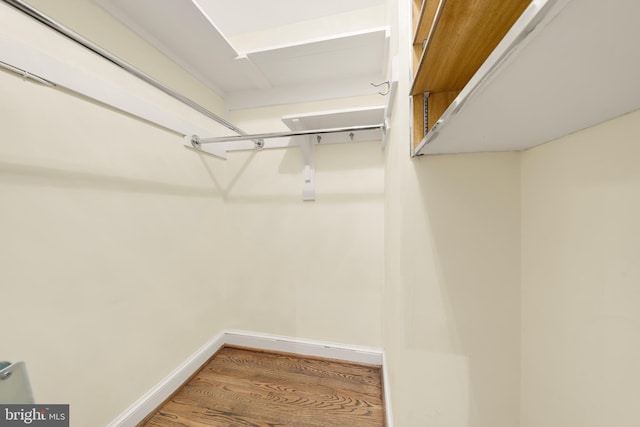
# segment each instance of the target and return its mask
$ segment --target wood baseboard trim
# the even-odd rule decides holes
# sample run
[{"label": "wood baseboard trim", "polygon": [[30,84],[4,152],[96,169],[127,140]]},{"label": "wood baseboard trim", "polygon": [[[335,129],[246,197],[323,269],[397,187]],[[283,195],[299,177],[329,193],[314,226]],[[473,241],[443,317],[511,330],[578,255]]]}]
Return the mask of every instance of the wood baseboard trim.
[{"label": "wood baseboard trim", "polygon": [[347,345],[268,334],[236,330],[226,330],[219,333],[180,365],[170,374],[145,394],[109,424],[106,427],[134,427],[165,401],[218,351],[225,345],[229,345],[253,348],[257,349],[339,360],[356,363],[382,366],[385,407],[385,427],[393,427],[387,370],[384,352],[380,349]]}]

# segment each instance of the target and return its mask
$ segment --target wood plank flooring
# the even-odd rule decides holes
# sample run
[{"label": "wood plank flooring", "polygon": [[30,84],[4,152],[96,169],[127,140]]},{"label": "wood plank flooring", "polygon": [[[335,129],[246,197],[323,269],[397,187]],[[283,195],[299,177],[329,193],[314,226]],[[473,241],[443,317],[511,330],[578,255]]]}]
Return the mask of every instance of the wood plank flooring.
[{"label": "wood plank flooring", "polygon": [[154,413],[139,425],[150,427],[183,426],[193,427],[210,426],[274,427],[278,426],[313,427],[348,426],[353,427],[384,426],[383,392],[380,367],[339,362],[330,360],[267,352],[225,346],[190,380]]}]

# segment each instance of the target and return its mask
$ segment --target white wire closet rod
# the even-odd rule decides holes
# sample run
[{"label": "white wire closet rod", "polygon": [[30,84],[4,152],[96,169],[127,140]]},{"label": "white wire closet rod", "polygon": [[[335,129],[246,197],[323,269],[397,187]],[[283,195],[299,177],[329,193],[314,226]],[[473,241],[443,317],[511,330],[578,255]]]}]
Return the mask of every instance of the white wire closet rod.
[{"label": "white wire closet rod", "polygon": [[[247,133],[230,122],[190,99],[167,86],[116,56],[97,45],[55,20],[27,4],[21,0],[0,0],[22,12],[95,53],[133,75],[149,84],[175,99],[181,102],[227,128],[241,135],[246,135]],[[262,141],[253,141],[258,145],[262,144]]]},{"label": "white wire closet rod", "polygon": [[319,129],[293,131],[289,131],[255,134],[204,138],[194,135],[191,138],[192,143],[196,145],[212,143],[217,143],[263,139],[279,138],[301,136],[318,136],[319,139],[324,134],[349,133],[352,139],[356,132],[378,130],[385,132],[387,127],[383,124],[376,124],[374,125],[367,125],[346,127]]}]

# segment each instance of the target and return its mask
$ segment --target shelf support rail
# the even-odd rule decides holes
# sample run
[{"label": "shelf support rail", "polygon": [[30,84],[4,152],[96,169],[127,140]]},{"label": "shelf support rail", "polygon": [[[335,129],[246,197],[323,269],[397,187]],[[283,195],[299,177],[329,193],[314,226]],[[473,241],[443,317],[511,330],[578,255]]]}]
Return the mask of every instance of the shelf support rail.
[{"label": "shelf support rail", "polygon": [[345,127],[306,130],[297,130],[255,134],[237,135],[206,138],[201,138],[195,134],[191,138],[191,142],[194,148],[202,144],[217,143],[263,139],[282,138],[300,136],[319,136],[321,139],[323,135],[331,134],[352,133],[366,131],[373,131],[378,130],[384,132],[386,128],[385,124],[376,124],[374,125],[369,125]]},{"label": "shelf support rail", "polygon": [[224,151],[252,150],[257,148],[252,144],[246,142],[257,139],[265,141],[261,149],[300,147],[303,159],[302,180],[302,197],[304,201],[315,201],[315,146],[322,144],[332,144],[370,141],[381,138],[386,139],[387,127],[385,123],[370,125],[304,130],[301,123],[296,120],[293,125],[294,129],[290,131],[202,138],[197,135],[185,136],[184,143],[186,147],[202,151],[204,144],[218,144],[223,147]]}]

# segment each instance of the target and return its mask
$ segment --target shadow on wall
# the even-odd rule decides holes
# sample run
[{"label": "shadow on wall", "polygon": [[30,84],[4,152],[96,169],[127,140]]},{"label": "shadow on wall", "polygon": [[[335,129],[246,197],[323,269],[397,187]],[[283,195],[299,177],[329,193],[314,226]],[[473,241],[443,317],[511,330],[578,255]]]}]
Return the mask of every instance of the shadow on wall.
[{"label": "shadow on wall", "polygon": [[[284,204],[300,204],[302,200],[303,176],[303,159],[299,146],[286,149],[276,149],[257,151],[231,152],[226,162],[226,182],[220,187],[225,201],[237,203]],[[335,144],[315,147],[315,175],[316,201],[324,203],[367,202],[382,202],[384,193],[384,154],[378,141],[369,143]],[[213,181],[217,184],[210,168],[204,164]]]},{"label": "shadow on wall", "polygon": [[218,188],[220,189],[221,194],[226,201],[229,193],[233,188],[239,178],[249,165],[251,161],[254,157],[256,152],[252,151],[250,155],[245,159],[240,168],[240,170],[236,172],[229,182],[226,182],[224,186],[220,184],[213,170],[205,160],[206,155],[198,153],[199,158],[205,171],[210,178],[212,183]]},{"label": "shadow on wall", "polygon": [[424,231],[425,240],[416,244],[414,259],[421,257],[424,261],[418,266],[406,266],[408,288],[405,292],[405,306],[410,314],[405,320],[407,347],[420,352],[463,356],[466,365],[451,369],[451,382],[460,382],[457,392],[467,394],[469,425],[510,426],[519,423],[520,275],[520,160],[519,153],[490,153],[424,157],[414,162],[416,178],[422,198],[420,209],[423,222],[415,227]]},{"label": "shadow on wall", "polygon": [[[316,158],[316,167],[319,172],[349,171],[382,168],[384,160],[384,150],[382,150],[380,141],[373,141],[369,142],[364,142],[337,144],[315,144]],[[302,153],[299,147],[291,149],[285,149],[286,153],[278,169],[278,173],[293,174],[299,174],[303,166]]]},{"label": "shadow on wall", "polygon": [[113,175],[101,174],[40,166],[5,162],[0,162],[0,175],[22,185],[70,188],[139,193],[163,194],[190,197],[202,197],[206,198],[219,196],[221,192],[214,188],[201,187],[173,184],[157,181]]}]

